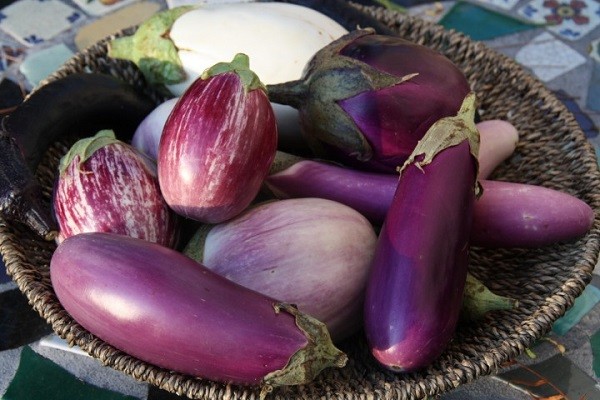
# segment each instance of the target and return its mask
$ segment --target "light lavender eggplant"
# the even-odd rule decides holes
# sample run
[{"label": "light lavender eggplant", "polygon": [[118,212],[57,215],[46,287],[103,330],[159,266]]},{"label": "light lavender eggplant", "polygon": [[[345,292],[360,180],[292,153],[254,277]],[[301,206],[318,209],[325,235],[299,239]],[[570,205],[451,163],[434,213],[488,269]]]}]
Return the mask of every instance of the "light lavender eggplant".
[{"label": "light lavender eggplant", "polygon": [[299,310],[316,318],[326,324],[335,342],[355,333],[362,325],[362,309],[365,285],[377,238],[373,227],[365,217],[348,206],[329,200],[314,198],[303,198],[268,202],[255,206],[228,222],[200,228],[184,249],[185,253],[217,273],[246,287],[297,306]]},{"label": "light lavender eggplant", "polygon": [[116,139],[112,130],[99,131],[95,136],[79,140],[61,160],[60,169],[53,196],[53,207],[60,231],[57,239],[59,242],[70,236],[85,232],[112,232],[131,236],[168,246],[176,245],[178,234],[178,217],[168,206],[163,198],[159,187],[155,163],[130,145]]},{"label": "light lavender eggplant", "polygon": [[108,233],[87,233],[68,238],[58,246],[51,259],[50,272],[53,288],[63,307],[85,329],[111,345],[135,357],[163,368],[216,381],[245,385],[262,385],[265,391],[276,386],[302,384],[310,381],[326,367],[343,367],[347,359],[345,354],[333,346],[326,328],[322,323],[300,312],[294,307],[245,288],[213,272],[177,251],[139,239]]},{"label": "light lavender eggplant", "polygon": [[412,152],[417,143],[434,123],[441,118],[456,115],[464,98],[470,91],[469,83],[460,69],[442,54],[427,47],[396,36],[376,34],[374,30],[368,28],[353,31],[321,49],[309,62],[301,79],[281,84],[267,85],[270,101],[294,106],[299,110],[304,135],[314,152],[321,157],[335,160],[354,167],[377,171],[394,172]]},{"label": "light lavender eggplant", "polygon": [[478,135],[474,122],[475,96],[470,93],[456,116],[441,119],[432,126],[402,168],[396,191],[379,235],[365,297],[365,332],[372,355],[382,366],[397,372],[415,371],[432,363],[445,349],[455,332],[463,299],[469,256],[469,237],[476,195]]},{"label": "light lavender eggplant", "polygon": [[189,87],[179,99],[166,121],[160,141],[158,156],[158,175],[161,190],[168,204],[178,213],[188,218],[207,223],[217,223],[231,218],[243,211],[258,193],[275,155],[277,144],[277,131],[274,113],[261,82],[250,69],[248,57],[239,53],[231,63],[219,63],[209,69]]}]

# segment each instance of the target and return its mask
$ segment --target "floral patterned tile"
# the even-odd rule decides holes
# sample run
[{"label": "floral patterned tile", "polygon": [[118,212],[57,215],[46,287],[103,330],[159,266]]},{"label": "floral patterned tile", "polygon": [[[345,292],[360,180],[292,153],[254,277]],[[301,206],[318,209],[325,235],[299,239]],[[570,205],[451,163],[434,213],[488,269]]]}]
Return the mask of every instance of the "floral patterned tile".
[{"label": "floral patterned tile", "polygon": [[21,43],[27,46],[33,46],[51,40],[60,33],[67,30],[75,23],[80,21],[83,17],[80,11],[58,0],[20,0],[0,10],[0,28],[15,38]]},{"label": "floral patterned tile", "polygon": [[532,0],[519,9],[519,13],[526,18],[534,22],[548,25],[548,29],[563,38],[569,40],[578,40],[593,30],[600,25],[600,2],[593,0]]},{"label": "floral patterned tile", "polygon": [[547,82],[573,69],[586,62],[586,58],[558,39],[548,32],[544,32],[536,37],[518,51],[515,58],[517,62],[530,69],[542,81]]}]

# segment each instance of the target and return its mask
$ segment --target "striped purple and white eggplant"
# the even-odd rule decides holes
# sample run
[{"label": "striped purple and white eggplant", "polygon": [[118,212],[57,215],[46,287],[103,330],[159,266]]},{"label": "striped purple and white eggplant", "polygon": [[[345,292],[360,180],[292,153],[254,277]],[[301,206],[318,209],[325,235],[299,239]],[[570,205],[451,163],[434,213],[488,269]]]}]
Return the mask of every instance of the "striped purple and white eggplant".
[{"label": "striped purple and white eggplant", "polygon": [[215,273],[177,251],[139,239],[108,233],[87,233],[68,238],[58,246],[50,261],[50,275],[54,290],[63,307],[85,329],[116,348],[142,360],[163,368],[211,380],[242,385],[262,385],[265,392],[276,386],[302,384],[310,381],[326,367],[344,367],[347,356],[332,344],[325,325],[291,306],[243,287]]},{"label": "striped purple and white eggplant", "polygon": [[329,159],[333,158],[340,162],[363,169],[392,172],[406,160],[425,133],[440,118],[456,115],[464,98],[470,91],[469,83],[460,69],[445,56],[423,45],[408,41],[397,36],[376,34],[373,29],[367,28],[350,32],[317,52],[306,67],[303,77],[299,80],[267,86],[270,99],[274,102],[290,105],[299,109],[303,132],[309,144],[318,156]]},{"label": "striped purple and white eggplant", "polygon": [[231,218],[243,211],[258,193],[275,155],[277,144],[277,129],[273,110],[261,81],[249,68],[249,60],[245,54],[237,54],[231,63],[220,63],[210,68],[188,88],[176,103],[165,124],[160,141],[158,155],[158,173],[160,186],[167,203],[178,213],[188,218],[207,223],[218,223]]},{"label": "striped purple and white eggplant", "polygon": [[299,310],[312,316],[326,324],[332,337],[336,342],[356,332],[362,325],[362,311],[365,285],[377,238],[374,228],[364,216],[346,205],[325,199],[313,198],[302,198],[267,202],[253,207],[231,220],[220,224],[201,227],[187,245],[183,252],[215,272],[246,287],[297,306]]},{"label": "striped purple and white eggplant", "polygon": [[391,370],[401,372],[415,371],[432,363],[445,349],[455,332],[463,299],[469,256],[469,239],[477,188],[477,159],[479,136],[474,121],[475,95],[471,93],[466,98],[456,116],[443,118],[432,125],[401,169],[396,191],[379,235],[368,283],[365,300],[365,332],[372,355],[380,364]]},{"label": "striped purple and white eggplant", "polygon": [[59,227],[58,241],[83,232],[111,232],[130,236],[169,246],[175,246],[178,238],[178,217],[168,206],[161,194],[158,182],[155,163],[132,146],[117,139],[111,130],[102,130],[92,137],[81,139],[73,145],[66,155],[61,159],[53,196],[53,208]]}]

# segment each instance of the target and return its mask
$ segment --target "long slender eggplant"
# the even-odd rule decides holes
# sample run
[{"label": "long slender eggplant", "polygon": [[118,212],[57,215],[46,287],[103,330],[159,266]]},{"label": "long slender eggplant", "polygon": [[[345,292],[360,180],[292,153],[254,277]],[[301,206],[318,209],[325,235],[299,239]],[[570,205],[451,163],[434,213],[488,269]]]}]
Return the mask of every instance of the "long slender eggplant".
[{"label": "long slender eggplant", "polygon": [[402,168],[395,195],[379,235],[365,299],[365,331],[372,355],[384,366],[394,371],[413,371],[429,365],[443,352],[454,334],[458,320],[466,282],[469,248],[469,237],[477,189],[477,158],[479,139],[474,121],[475,97],[471,92],[466,98],[456,116],[441,119],[430,128]]},{"label": "long slender eggplant", "polygon": [[[513,247],[532,248],[573,240],[582,236],[588,232],[594,221],[594,212],[588,204],[573,195],[537,185],[480,179],[480,184],[483,191],[475,205],[470,239],[472,245],[493,248],[509,248]],[[273,174],[265,180],[266,187],[277,197],[283,199],[289,198],[318,197],[336,201],[350,206],[365,216],[373,223],[379,225],[383,223],[394,197],[398,180],[397,175],[360,171],[320,161],[304,159],[300,157],[278,153],[272,167]],[[487,163],[482,159],[482,165]]]},{"label": "long slender eggplant", "polygon": [[45,85],[35,91],[9,115],[2,120],[2,134],[3,158],[0,164],[0,213],[7,219],[25,222],[34,232],[49,240],[55,237],[57,227],[49,212],[44,210],[40,198],[41,189],[34,173],[43,155],[51,144],[60,139],[74,134],[82,136],[90,135],[104,128],[113,129],[124,139],[130,138],[142,119],[155,107],[155,103],[148,97],[135,89],[130,85],[110,75],[92,73],[68,75]]},{"label": "long slender eggplant", "polygon": [[213,272],[177,251],[139,239],[113,234],[96,232],[72,236],[60,244],[52,256],[50,270],[53,287],[62,305],[75,320],[90,332],[115,347],[137,358],[164,368],[217,381],[246,385],[263,385],[264,391],[276,386],[302,384],[310,381],[326,367],[343,367],[347,359],[345,354],[333,346],[326,328],[322,323],[300,312],[294,307],[240,286]]}]

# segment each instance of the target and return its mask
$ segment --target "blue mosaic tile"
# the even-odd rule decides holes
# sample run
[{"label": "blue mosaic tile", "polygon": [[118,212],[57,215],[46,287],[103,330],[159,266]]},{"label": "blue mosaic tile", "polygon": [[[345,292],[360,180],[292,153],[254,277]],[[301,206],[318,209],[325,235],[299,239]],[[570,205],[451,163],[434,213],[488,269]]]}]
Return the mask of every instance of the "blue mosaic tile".
[{"label": "blue mosaic tile", "polygon": [[563,90],[559,90],[554,92],[558,99],[562,101],[565,105],[573,114],[580,126],[583,131],[588,138],[594,138],[598,137],[599,133],[598,127],[594,123],[588,115],[582,111],[577,102]]}]

